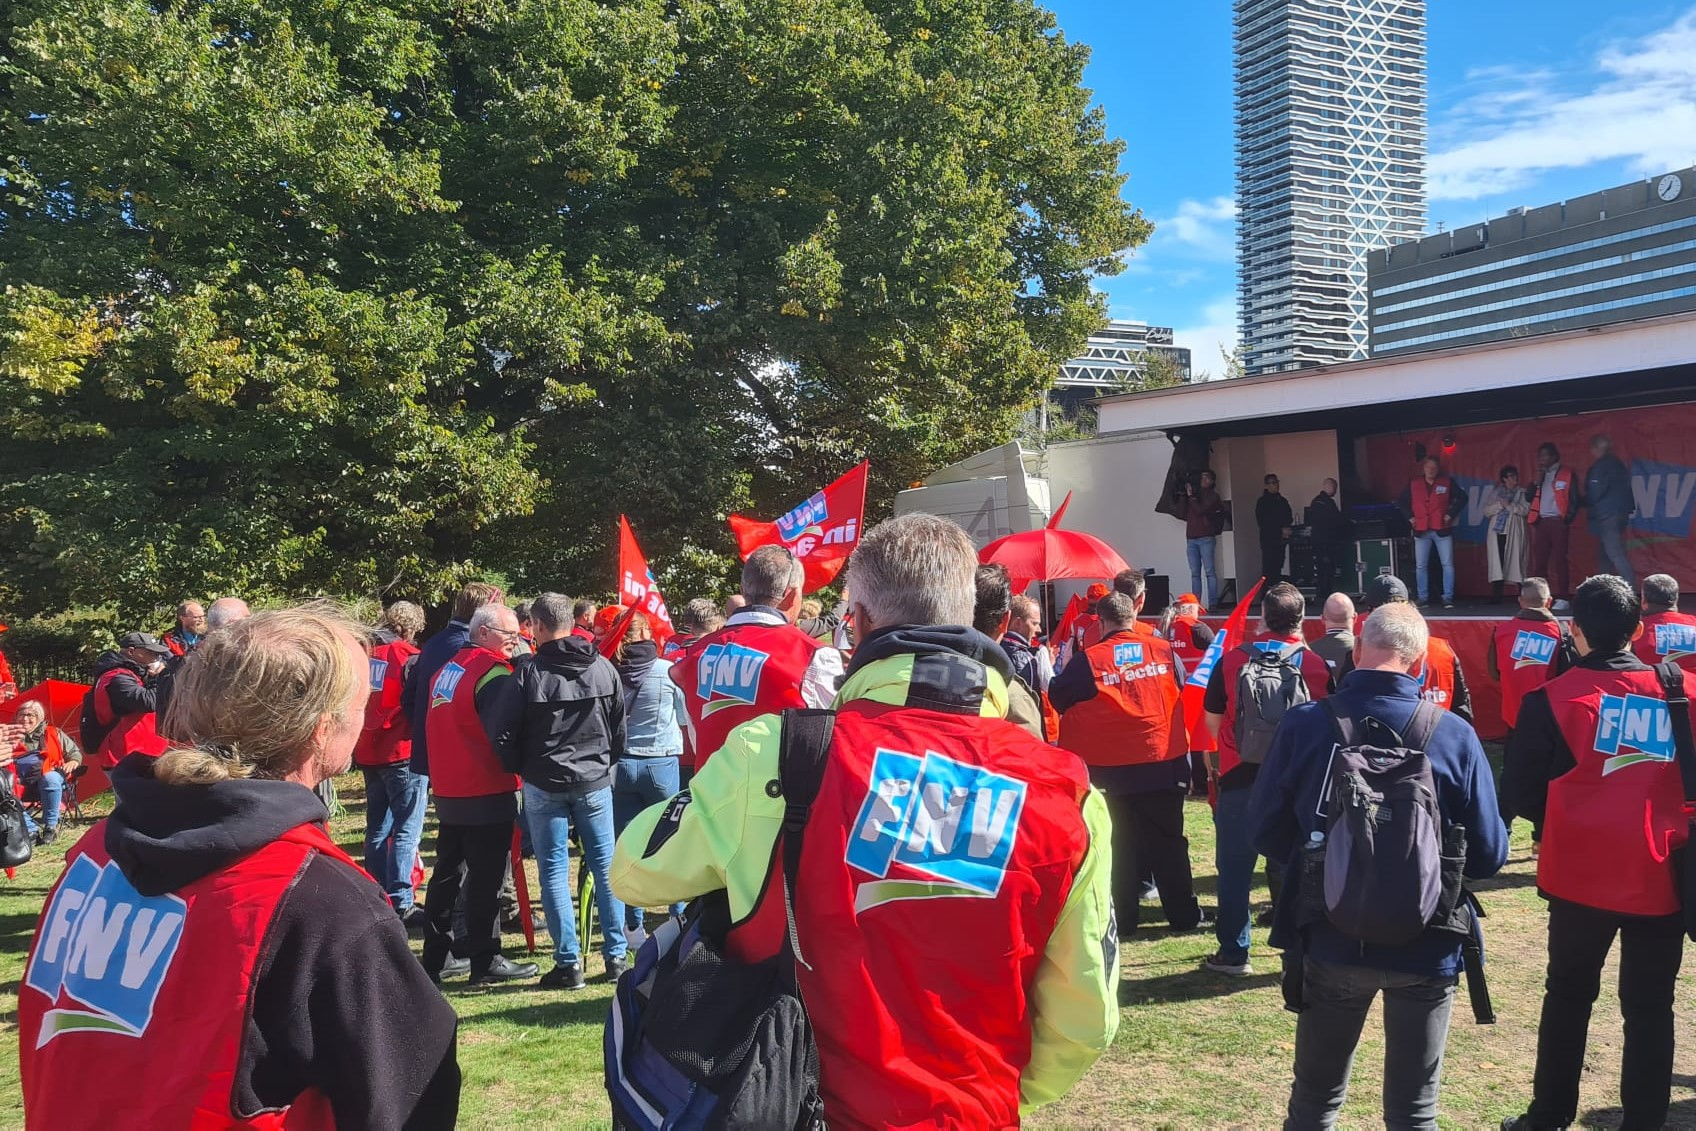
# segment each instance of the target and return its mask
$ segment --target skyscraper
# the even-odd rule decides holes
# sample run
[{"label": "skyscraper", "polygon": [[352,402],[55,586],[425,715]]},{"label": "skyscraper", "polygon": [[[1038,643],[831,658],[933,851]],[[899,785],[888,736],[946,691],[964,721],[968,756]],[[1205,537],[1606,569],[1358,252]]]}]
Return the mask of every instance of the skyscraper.
[{"label": "skyscraper", "polygon": [[1366,280],[1368,250],[1422,236],[1425,223],[1426,86],[1424,0],[1235,0],[1236,120],[1240,327],[1246,374],[1269,373],[1368,356],[1369,328]]}]

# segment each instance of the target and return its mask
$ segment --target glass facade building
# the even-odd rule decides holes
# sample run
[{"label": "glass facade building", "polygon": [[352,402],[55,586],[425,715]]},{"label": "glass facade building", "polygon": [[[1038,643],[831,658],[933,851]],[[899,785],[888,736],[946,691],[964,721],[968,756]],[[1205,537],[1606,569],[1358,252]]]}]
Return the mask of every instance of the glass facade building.
[{"label": "glass facade building", "polygon": [[1425,223],[1426,91],[1426,21],[1424,0],[1235,0],[1236,123],[1240,333],[1246,374],[1278,372],[1368,356],[1370,328],[1367,298],[1367,253],[1423,234]]}]

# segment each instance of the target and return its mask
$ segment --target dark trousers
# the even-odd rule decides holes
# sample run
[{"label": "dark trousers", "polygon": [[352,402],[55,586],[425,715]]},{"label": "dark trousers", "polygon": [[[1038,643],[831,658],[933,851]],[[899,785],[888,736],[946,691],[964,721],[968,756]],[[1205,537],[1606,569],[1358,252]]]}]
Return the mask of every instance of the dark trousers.
[{"label": "dark trousers", "polygon": [[1138,926],[1140,909],[1140,878],[1151,873],[1158,887],[1162,910],[1169,925],[1182,931],[1195,928],[1201,914],[1194,890],[1184,826],[1184,790],[1174,789],[1106,796],[1106,802],[1113,826],[1113,896],[1120,933],[1127,934]]},{"label": "dark trousers", "polygon": [[1345,546],[1341,544],[1322,544],[1314,546],[1315,581],[1317,600],[1322,603],[1334,590],[1338,574],[1342,568],[1345,558]]},{"label": "dark trousers", "polygon": [[1549,901],[1549,962],[1540,1023],[1530,1118],[1535,1127],[1568,1126],[1576,1120],[1590,1013],[1599,993],[1601,972],[1617,933],[1621,944],[1618,993],[1624,1024],[1624,1047],[1620,1089],[1624,1131],[1662,1127],[1668,1114],[1674,1047],[1674,989],[1682,958],[1683,935],[1681,915],[1653,918],[1621,915],[1560,900]]},{"label": "dark trousers", "polygon": [[1261,543],[1262,571],[1269,587],[1282,579],[1287,549],[1287,543],[1280,538],[1275,541]]},{"label": "dark trousers", "polygon": [[487,971],[501,950],[499,898],[515,826],[510,818],[501,822],[471,825],[440,823],[437,831],[435,864],[426,893],[426,924],[422,960],[425,971],[438,976],[451,950],[454,912],[463,887],[464,897],[465,947],[473,976]]},{"label": "dark trousers", "polygon": [[1558,598],[1570,597],[1568,547],[1570,528],[1563,520],[1551,517],[1544,517],[1530,526],[1530,562],[1527,576],[1542,577],[1548,581],[1553,595]]}]

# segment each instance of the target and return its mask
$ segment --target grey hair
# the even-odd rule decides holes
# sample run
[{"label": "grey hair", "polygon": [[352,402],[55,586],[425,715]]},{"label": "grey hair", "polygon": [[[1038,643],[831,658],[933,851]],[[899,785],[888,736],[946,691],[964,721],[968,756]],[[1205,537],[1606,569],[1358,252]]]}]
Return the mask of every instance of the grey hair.
[{"label": "grey hair", "polygon": [[884,521],[863,535],[849,562],[848,572],[854,603],[863,608],[877,628],[901,625],[971,625],[975,604],[976,550],[963,528],[947,519],[915,512]]},{"label": "grey hair", "polygon": [[724,625],[725,617],[717,603],[709,598],[694,598],[687,603],[677,619],[678,626],[697,636],[704,636],[716,631]]},{"label": "grey hair", "polygon": [[223,597],[214,601],[206,609],[207,627],[209,631],[219,629],[248,617],[251,613],[247,602],[237,597]]},{"label": "grey hair", "polygon": [[[1552,595],[1549,583],[1542,577],[1526,577],[1520,584],[1520,603],[1522,607],[1535,608],[1547,608],[1550,604]],[[1525,605],[1525,599],[1528,595],[1535,599],[1535,604],[1529,606]]]},{"label": "grey hair", "polygon": [[745,562],[741,574],[740,591],[751,605],[776,606],[791,592],[804,584],[804,567],[787,548],[776,545],[768,545],[756,549]]},{"label": "grey hair", "polygon": [[483,628],[492,627],[502,618],[502,614],[509,614],[516,622],[516,616],[509,607],[499,603],[490,603],[479,607],[473,615],[470,621],[468,630],[470,634],[474,634]]},{"label": "grey hair", "polygon": [[1410,666],[1423,658],[1428,650],[1429,630],[1424,617],[1412,606],[1398,601],[1378,607],[1370,614],[1362,628],[1361,641],[1363,647],[1390,652]]},{"label": "grey hair", "polygon": [[552,591],[541,594],[531,601],[530,616],[534,625],[551,636],[569,627],[576,621],[576,604],[568,596]]},{"label": "grey hair", "polygon": [[1095,607],[1096,612],[1104,624],[1110,624],[1120,627],[1129,627],[1135,625],[1137,618],[1137,607],[1135,599],[1122,592],[1115,591],[1098,600]]},{"label": "grey hair", "polygon": [[1642,600],[1644,605],[1652,607],[1652,611],[1664,611],[1677,608],[1680,592],[1678,581],[1669,574],[1655,574],[1644,578],[1642,582]]}]

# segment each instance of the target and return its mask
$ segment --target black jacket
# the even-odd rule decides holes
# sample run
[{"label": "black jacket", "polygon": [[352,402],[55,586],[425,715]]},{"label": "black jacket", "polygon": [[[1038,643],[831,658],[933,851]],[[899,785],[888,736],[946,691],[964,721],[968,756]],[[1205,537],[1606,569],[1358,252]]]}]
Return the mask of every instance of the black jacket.
[{"label": "black jacket", "polygon": [[493,682],[494,699],[486,713],[480,701],[478,710],[502,763],[530,784],[551,793],[586,793],[611,784],[613,762],[624,755],[626,735],[623,687],[618,669],[598,652],[593,643],[573,637],[542,643],[533,655],[516,660],[513,677]]},{"label": "black jacket", "polygon": [[[241,1118],[282,1107],[314,1085],[329,1098],[338,1126],[380,1129],[451,1129],[457,1117],[461,1076],[456,1055],[456,1016],[410,951],[405,930],[377,886],[338,861],[312,855],[284,897],[270,925],[249,1000],[231,1106]],[[293,782],[238,780],[202,787],[168,786],[153,780],[153,760],[134,754],[111,773],[117,804],[106,825],[105,848],[130,882],[145,896],[177,891],[304,823],[325,820],[325,808],[313,792]]]},{"label": "black jacket", "polygon": [[1262,545],[1275,544],[1284,541],[1283,528],[1293,526],[1293,512],[1287,499],[1280,494],[1276,495],[1264,491],[1256,503],[1256,520],[1259,531],[1259,538]]},{"label": "black jacket", "polygon": [[1321,491],[1308,506],[1305,516],[1313,543],[1318,546],[1334,546],[1347,541],[1350,525],[1343,515],[1334,497]]},{"label": "black jacket", "polygon": [[95,708],[96,689],[93,685],[83,699],[80,723],[80,734],[83,748],[94,754],[121,717],[157,711],[157,702],[154,690],[148,683],[145,670],[137,664],[114,651],[108,650],[96,661],[93,684],[97,685],[106,672],[117,670],[121,673],[109,682],[105,691],[113,714],[112,720],[104,725],[98,723]]}]

